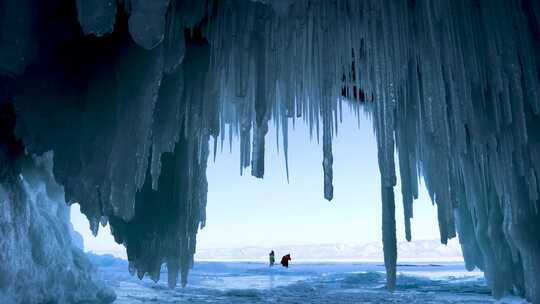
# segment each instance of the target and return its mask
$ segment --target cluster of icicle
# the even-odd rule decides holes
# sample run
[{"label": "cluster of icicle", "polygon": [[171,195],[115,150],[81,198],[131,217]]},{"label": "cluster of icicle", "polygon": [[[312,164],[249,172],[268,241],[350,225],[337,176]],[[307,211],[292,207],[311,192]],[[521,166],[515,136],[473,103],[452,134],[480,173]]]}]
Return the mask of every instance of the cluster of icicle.
[{"label": "cluster of icicle", "polygon": [[[410,219],[413,215],[412,201],[417,198],[419,175],[423,176],[433,201],[437,204],[441,243],[459,235],[468,269],[478,267],[484,271],[494,296],[499,297],[509,291],[525,296],[536,303],[540,302],[540,54],[540,4],[536,1],[467,1],[268,1],[266,6],[231,0],[221,2],[204,32],[211,46],[210,69],[205,91],[212,100],[219,99],[221,133],[228,122],[240,134],[241,166],[250,166],[254,176],[263,177],[264,139],[269,118],[280,125],[287,154],[287,119],[301,116],[318,134],[322,119],[324,194],[327,199],[332,199],[332,137],[337,130],[343,98],[350,100],[354,110],[363,105],[371,107],[377,139],[381,179],[384,253],[388,288],[394,289],[396,274],[396,239],[394,189],[396,182],[394,151],[398,150],[404,210],[406,238],[411,239]],[[346,93],[361,91],[364,99]]]},{"label": "cluster of icicle", "polygon": [[[278,125],[286,156],[288,123],[301,116],[318,138],[322,126],[324,197],[332,200],[332,137],[337,133],[343,102],[355,111],[367,106],[372,114],[377,138],[381,179],[384,254],[389,289],[395,288],[397,258],[394,189],[396,182],[394,151],[398,150],[407,240],[411,238],[412,201],[418,196],[418,179],[422,175],[437,207],[442,242],[459,235],[468,269],[482,268],[496,298],[511,290],[540,304],[540,79],[540,3],[534,0],[333,0],[271,0],[263,1],[229,0],[212,1],[176,0],[77,1],[78,20],[85,34],[123,41],[121,24],[124,20],[132,41],[114,44],[117,52],[96,54],[95,62],[106,63],[86,75],[83,98],[92,106],[83,110],[66,107],[60,117],[77,113],[82,132],[62,130],[63,140],[77,140],[76,158],[55,132],[46,137],[38,127],[41,117],[32,117],[35,97],[15,99],[24,126],[17,130],[30,152],[55,151],[55,178],[64,185],[70,201],[79,201],[96,228],[101,215],[109,218],[118,241],[125,243],[134,269],[158,276],[161,263],[167,261],[172,273],[181,269],[184,281],[191,263],[197,229],[203,223],[206,189],[205,169],[209,138],[239,137],[241,170],[251,165],[252,176],[264,177],[265,136],[271,119]],[[106,138],[105,144],[95,142],[100,135]],[[173,216],[164,225],[159,218]],[[11,68],[3,61],[3,70]],[[174,208],[172,214],[162,208]],[[65,106],[56,99],[56,106]]]},{"label": "cluster of icicle", "polygon": [[[209,45],[197,33],[185,33],[183,28],[192,28],[205,16],[206,6],[198,9],[200,1],[119,1],[79,1],[75,4],[65,0],[46,2],[29,0],[19,3],[8,1],[0,35],[0,102],[13,103],[17,114],[14,132],[28,154],[42,155],[48,151],[54,151],[54,178],[64,187],[66,202],[80,204],[82,212],[88,217],[92,232],[97,235],[99,224],[109,223],[116,241],[126,247],[131,272],[141,278],[146,274],[158,281],[162,264],[167,263],[169,286],[176,286],[179,273],[183,284],[187,282],[188,271],[192,267],[198,229],[204,226],[207,188],[206,167],[210,134],[205,127],[208,120],[202,109],[216,109],[216,105],[204,105],[204,85],[208,69]],[[12,165],[0,158],[0,167]],[[8,93],[4,101],[4,88]]]},{"label": "cluster of icicle", "polygon": [[382,196],[384,253],[389,289],[395,288],[396,250],[394,187],[396,183],[394,149],[398,149],[407,239],[411,239],[410,222],[413,200],[418,196],[418,177],[423,175],[432,198],[437,205],[441,239],[443,243],[459,234],[468,268],[479,267],[483,270],[495,296],[499,297],[509,290],[524,295],[536,303],[540,301],[540,212],[539,208],[540,180],[540,4],[534,1],[293,1],[284,6],[283,1],[268,1],[274,8],[273,13],[258,5],[247,5],[242,1],[223,1],[206,32],[211,48],[210,79],[206,90],[220,99],[222,123],[230,122],[239,129],[242,165],[249,166],[250,132],[252,132],[252,175],[262,176],[264,137],[269,117],[281,123],[286,148],[286,117],[302,116],[313,127],[317,128],[322,117],[325,190],[325,198],[332,199],[332,159],[331,140],[340,113],[343,86],[350,92],[358,88],[373,105],[373,116],[378,145]]}]

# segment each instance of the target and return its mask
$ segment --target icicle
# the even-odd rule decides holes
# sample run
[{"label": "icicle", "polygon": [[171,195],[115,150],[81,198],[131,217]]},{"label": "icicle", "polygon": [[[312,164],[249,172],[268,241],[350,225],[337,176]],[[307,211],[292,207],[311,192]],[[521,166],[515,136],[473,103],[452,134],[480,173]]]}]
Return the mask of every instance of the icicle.
[{"label": "icicle", "polygon": [[117,10],[115,1],[111,0],[87,1],[81,0],[77,0],[77,10],[79,22],[85,34],[94,34],[99,37],[104,35],[113,31]]},{"label": "icicle", "polygon": [[283,142],[283,151],[285,164],[285,168],[287,180],[288,184],[289,182],[289,174],[288,153],[288,118],[285,116],[283,116],[282,130]]},{"label": "icicle", "polygon": [[131,0],[131,14],[129,20],[129,31],[135,42],[145,49],[151,49],[160,44],[164,37],[165,31],[165,16],[170,0],[160,0],[149,2],[138,0]]},{"label": "icicle", "polygon": [[[333,175],[332,169],[333,161],[332,151],[331,134],[331,125],[329,121],[326,120],[329,118],[323,118],[323,160],[324,182],[324,195],[325,199],[331,201],[333,197],[333,183],[332,185]],[[324,114],[325,117],[330,114]]]},{"label": "icicle", "polygon": [[393,187],[389,187],[382,185],[382,227],[384,259],[386,269],[387,287],[391,292],[395,289],[396,281],[397,246],[395,215],[395,208]]},{"label": "icicle", "polygon": [[266,94],[267,91],[266,86],[266,48],[265,39],[266,33],[264,25],[262,22],[263,15],[257,18],[255,29],[256,37],[252,40],[255,45],[254,49],[255,63],[257,70],[256,74],[255,103],[254,107],[255,113],[255,126],[253,138],[253,152],[251,167],[253,176],[260,178],[264,176],[265,137],[268,130],[268,115],[269,109]]}]

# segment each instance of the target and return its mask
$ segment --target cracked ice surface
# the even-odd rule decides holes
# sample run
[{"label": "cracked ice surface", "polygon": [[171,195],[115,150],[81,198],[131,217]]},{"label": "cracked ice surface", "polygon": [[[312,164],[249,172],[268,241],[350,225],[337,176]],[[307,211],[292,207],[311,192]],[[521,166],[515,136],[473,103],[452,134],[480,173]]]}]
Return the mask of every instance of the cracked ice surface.
[{"label": "cracked ice surface", "polygon": [[[225,0],[221,1],[169,0],[146,4],[141,1],[96,1],[92,5],[83,1],[56,0],[46,5],[30,0],[4,2],[0,33],[0,68],[3,99],[15,105],[18,114],[15,130],[28,153],[40,154],[53,149],[55,179],[65,187],[67,202],[79,202],[97,234],[98,222],[110,221],[116,240],[126,245],[132,271],[158,279],[160,265],[165,262],[173,274],[180,271],[184,283],[192,263],[197,229],[205,224],[206,184],[205,172],[210,136],[216,146],[226,132],[235,135],[240,146],[240,172],[251,165],[251,175],[264,177],[265,136],[269,120],[277,123],[286,154],[288,124],[300,118],[310,126],[311,136],[322,139],[325,198],[332,199],[332,138],[337,134],[342,110],[370,112],[377,138],[381,179],[384,248],[388,288],[394,289],[397,258],[394,189],[397,165],[400,170],[407,240],[411,238],[410,224],[420,176],[424,177],[433,201],[437,204],[441,243],[459,235],[468,268],[481,267],[496,298],[511,290],[536,303],[540,302],[540,215],[539,211],[540,185],[540,4],[534,0],[349,1],[265,1]],[[48,13],[56,15],[54,23],[46,22]],[[396,148],[400,157],[397,164],[393,158]]]}]

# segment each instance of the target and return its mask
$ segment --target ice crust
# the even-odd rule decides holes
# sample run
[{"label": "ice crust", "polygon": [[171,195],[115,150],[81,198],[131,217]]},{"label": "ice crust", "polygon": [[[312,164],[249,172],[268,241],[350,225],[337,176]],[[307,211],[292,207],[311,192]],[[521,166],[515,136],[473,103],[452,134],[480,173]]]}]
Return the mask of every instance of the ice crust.
[{"label": "ice crust", "polygon": [[[270,120],[278,126],[287,162],[287,125],[301,119],[310,126],[311,136],[322,139],[325,199],[332,199],[332,139],[337,133],[342,111],[370,112],[377,140],[382,195],[383,237],[388,289],[394,289],[397,256],[394,188],[399,165],[407,240],[413,236],[410,225],[419,179],[423,176],[432,199],[437,206],[441,242],[459,236],[468,269],[482,268],[495,298],[511,291],[540,304],[540,71],[540,2],[532,0],[355,1],[351,0],[248,1],[244,0],[202,1],[189,0],[131,1],[81,1],[55,0],[45,5],[32,1],[0,1],[0,20],[0,74],[7,78],[5,99],[17,108],[16,134],[30,155],[54,151],[54,177],[65,189],[66,202],[79,202],[96,234],[99,222],[110,221],[116,240],[126,245],[131,270],[142,277],[147,272],[156,280],[161,263],[167,263],[171,272],[180,272],[184,284],[193,259],[197,229],[204,225],[207,183],[205,175],[209,139],[213,137],[215,146],[231,133],[240,144],[240,172],[251,166],[251,175],[263,178],[265,138]],[[45,18],[56,13],[54,23]],[[396,149],[399,156],[397,165],[393,156]]]}]

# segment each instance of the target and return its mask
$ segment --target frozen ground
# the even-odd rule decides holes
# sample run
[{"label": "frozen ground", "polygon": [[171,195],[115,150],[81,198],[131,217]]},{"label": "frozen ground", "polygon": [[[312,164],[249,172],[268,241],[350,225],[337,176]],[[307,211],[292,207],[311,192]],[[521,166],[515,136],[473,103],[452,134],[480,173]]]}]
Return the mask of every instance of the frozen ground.
[{"label": "frozen ground", "polygon": [[[162,279],[157,284],[147,278],[141,281],[129,275],[126,261],[112,258],[94,257],[94,261],[99,265],[99,272],[116,292],[118,297],[115,303],[308,303],[495,303],[480,272],[464,272],[463,265],[443,263],[431,264],[404,264],[398,267],[398,278],[397,291],[389,294],[384,287],[384,267],[376,263],[369,264],[357,263],[313,263],[293,264],[288,270],[280,267],[269,268],[264,263],[202,262],[197,263],[190,275],[188,287],[169,289],[166,285],[166,272],[162,271]],[[515,297],[506,297],[497,303],[527,303]]]}]

